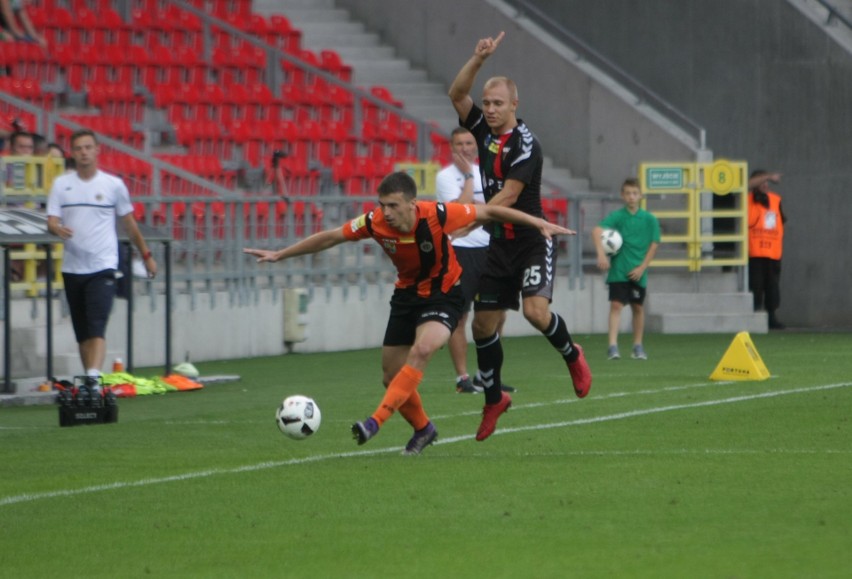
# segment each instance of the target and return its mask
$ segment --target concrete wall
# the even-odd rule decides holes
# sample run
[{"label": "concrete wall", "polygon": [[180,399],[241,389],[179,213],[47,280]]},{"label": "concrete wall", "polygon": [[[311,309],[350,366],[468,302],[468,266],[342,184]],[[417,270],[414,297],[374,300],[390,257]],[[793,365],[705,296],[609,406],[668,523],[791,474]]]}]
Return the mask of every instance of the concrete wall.
[{"label": "concrete wall", "polygon": [[[172,363],[182,362],[186,353],[202,373],[210,374],[203,364],[207,361],[281,355],[289,352],[285,342],[285,307],[282,292],[265,289],[251,292],[241,300],[233,299],[226,293],[198,294],[194,302],[186,294],[173,298]],[[392,285],[367,285],[363,293],[359,287],[316,289],[308,300],[305,312],[296,317],[305,323],[305,340],[292,345],[292,351],[298,353],[327,352],[380,347],[387,321]],[[563,275],[556,279],[552,309],[565,319],[569,329],[575,335],[606,334],[609,310],[608,292],[601,274],[592,274],[573,287]],[[13,377],[42,377],[46,369],[46,305],[44,300],[14,299],[11,305]],[[154,303],[148,296],[140,296],[134,305],[134,367],[165,367],[165,331],[164,296],[157,296]],[[699,275],[655,269],[649,284],[649,295],[691,294],[698,304],[705,300],[695,292],[716,295],[737,292],[736,273],[706,272]],[[53,299],[53,375],[61,378],[76,375],[82,371],[71,325],[59,299]],[[109,372],[114,357],[122,357],[126,363],[127,303],[117,299],[107,332],[107,357],[104,370]],[[510,312],[503,332],[507,336],[529,336],[538,334],[518,312]],[[621,332],[628,332],[631,327],[631,315],[625,312],[621,319]],[[665,312],[666,304],[655,307],[651,298],[647,308],[647,315]],[[697,324],[692,332],[712,331],[712,326]]]},{"label": "concrete wall", "polygon": [[[232,303],[227,294],[215,294],[215,307],[211,308],[210,296],[200,294],[193,306],[187,296],[177,296],[173,304],[172,363],[182,362],[186,352],[203,373],[203,361],[287,354],[284,342],[284,303],[280,292],[262,290],[244,303]],[[305,341],[293,344],[293,351],[302,353],[340,351],[381,346],[386,324],[392,287],[372,285],[363,293],[357,289],[334,288],[330,293],[318,289],[309,300],[305,316]],[[45,368],[46,340],[45,306],[44,301],[14,300],[12,310],[12,345],[13,377],[42,376]],[[573,333],[601,333],[606,331],[608,308],[607,293],[601,276],[588,277],[583,288],[570,289],[566,280],[557,280],[553,309],[565,318]],[[159,296],[155,310],[148,298],[139,298],[134,316],[134,362],[136,367],[162,366],[165,362],[165,325],[163,296]],[[60,302],[57,298],[53,303],[54,374],[61,377],[82,373],[69,317],[62,315]],[[113,358],[118,355],[126,360],[127,303],[118,299],[109,324],[107,335],[108,354],[105,371],[109,371]],[[536,333],[520,314],[511,312],[504,331],[507,336],[532,335]],[[624,320],[627,329],[629,314]]]},{"label": "concrete wall", "polygon": [[528,33],[527,23],[519,22],[500,2],[444,0],[337,0],[338,5],[348,9],[416,66],[428,69],[431,78],[449,86],[460,68],[471,55],[478,39],[505,31],[506,37],[495,55],[486,62],[478,77],[472,97],[479,100],[482,85],[488,77],[499,74],[510,76],[518,84],[520,98],[518,116],[525,121],[541,140],[545,155],[552,158],[555,165],[570,169],[573,174],[589,179],[593,188],[616,193],[625,176],[636,174],[638,164],[650,156],[667,160],[695,160],[695,152],[683,139],[683,134],[660,120],[653,112],[635,107],[635,98],[619,90],[605,78],[591,75],[587,63],[575,61],[575,54],[547,41],[541,32]]},{"label": "concrete wall", "polygon": [[748,160],[750,167],[781,171],[784,175],[777,191],[783,195],[783,206],[789,218],[785,245],[780,316],[789,325],[816,327],[852,327],[852,308],[847,307],[852,272],[849,196],[852,184],[852,56],[789,3],[781,0],[694,0],[675,3],[669,0],[532,0],[555,19],[704,126],[708,132],[708,145],[717,157]]},{"label": "concrete wall", "polygon": [[[852,276],[851,235],[847,220],[848,194],[852,189],[852,56],[791,5],[783,0],[595,0],[532,0],[557,21],[707,129],[708,145],[716,158],[746,159],[752,168],[776,169],[785,175],[778,189],[789,219],[782,277],[781,318],[790,325],[813,327],[852,327],[852,308],[844,308]],[[398,48],[400,54],[428,70],[434,79],[449,83],[472,50],[476,39],[506,30],[507,39],[481,76],[504,72],[517,80],[521,90],[520,113],[542,140],[546,154],[578,176],[589,177],[594,187],[613,191],[622,176],[643,160],[678,160],[687,157],[662,130],[646,128],[634,113],[610,102],[621,98],[581,72],[581,64],[560,61],[555,51],[487,1],[423,0],[337,0]]]}]

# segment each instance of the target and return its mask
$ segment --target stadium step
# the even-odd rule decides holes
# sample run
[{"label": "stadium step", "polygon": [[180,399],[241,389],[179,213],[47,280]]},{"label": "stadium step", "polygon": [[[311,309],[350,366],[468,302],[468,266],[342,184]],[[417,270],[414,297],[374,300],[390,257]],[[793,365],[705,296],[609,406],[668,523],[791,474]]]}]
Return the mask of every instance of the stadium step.
[{"label": "stadium step", "polygon": [[[353,83],[360,86],[384,85],[397,97],[405,103],[405,111],[421,119],[431,121],[443,132],[448,133],[459,124],[447,97],[447,86],[440,83],[430,82],[426,71],[414,69],[408,60],[397,58],[395,48],[382,44],[378,35],[367,31],[365,26],[344,10],[337,9],[332,0],[320,0],[313,2],[306,0],[255,0],[253,7],[255,12],[267,15],[282,12],[303,34],[303,47],[317,52],[323,49],[335,49],[348,64],[353,66]],[[592,191],[588,180],[574,176],[567,169],[554,167],[547,158],[543,178],[549,183],[568,191]]]},{"label": "stadium step", "polygon": [[727,333],[745,331],[756,333],[766,333],[768,329],[768,320],[765,312],[754,312],[752,294],[747,292],[704,291],[700,292],[656,292],[651,289],[646,300],[646,329],[650,332],[656,332],[668,334],[697,333]]},{"label": "stadium step", "polygon": [[765,312],[754,312],[747,315],[740,314],[714,313],[677,313],[650,314],[647,316],[646,331],[665,334],[729,333],[733,334],[744,331],[756,334],[764,334],[768,332],[768,320]]},{"label": "stadium step", "polygon": [[349,64],[354,64],[353,61],[372,59],[392,59],[396,56],[395,51],[392,47],[377,44],[373,45],[363,44],[362,45],[339,47],[330,46],[329,48],[339,54],[341,58]]},{"label": "stadium step", "polygon": [[[254,12],[265,15],[283,14],[303,33],[302,42],[304,48],[317,52],[326,49],[335,50],[353,69],[353,82],[356,86],[369,87],[377,85],[388,86],[394,95],[399,91],[399,99],[404,100],[406,112],[424,120],[435,122],[442,130],[448,132],[457,125],[457,120],[446,95],[447,88],[441,84],[430,82],[425,70],[414,68],[408,60],[397,58],[395,47],[382,43],[378,35],[367,31],[364,24],[349,16],[349,12],[336,9],[333,2],[322,1],[306,5],[305,0],[256,0],[253,4]],[[402,95],[416,96],[416,100],[409,104]],[[341,14],[345,14],[347,18],[341,20]]]}]

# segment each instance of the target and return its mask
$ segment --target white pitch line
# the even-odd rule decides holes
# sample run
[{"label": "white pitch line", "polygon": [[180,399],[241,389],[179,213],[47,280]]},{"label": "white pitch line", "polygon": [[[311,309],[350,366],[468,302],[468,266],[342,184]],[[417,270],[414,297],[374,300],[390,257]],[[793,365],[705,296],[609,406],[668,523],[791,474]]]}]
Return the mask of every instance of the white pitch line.
[{"label": "white pitch line", "polygon": [[[500,429],[491,436],[527,431],[542,430],[610,421],[671,411],[726,404],[780,396],[785,395],[833,389],[852,386],[852,383],[837,383],[827,385],[759,393],[722,399],[636,410],[604,416],[577,419],[561,422]],[[444,439],[444,443],[452,442],[469,438],[469,436]],[[434,444],[440,444],[440,440]]]},{"label": "white pitch line", "polygon": [[[361,450],[341,453],[320,455],[280,461],[271,461],[225,469],[213,469],[164,477],[143,479],[136,481],[117,482],[80,488],[16,495],[0,498],[0,507],[41,500],[129,488],[184,481],[221,475],[236,474],[334,459],[366,456],[398,452],[401,447],[381,448],[383,449]],[[537,430],[541,430],[597,423],[665,412],[748,401],[787,395],[834,389],[852,386],[852,382],[847,382],[786,390],[767,392],[714,400],[644,409],[601,416],[554,423],[501,429],[492,436]],[[449,444],[471,439],[473,435],[465,435],[438,440],[435,444]]]},{"label": "white pitch line", "polygon": [[[734,382],[726,381],[718,382],[706,382],[684,385],[663,387],[656,389],[647,389],[616,392],[600,395],[595,395],[590,398],[586,398],[587,401],[596,401],[640,395],[653,394],[657,394],[661,392],[671,392],[696,388],[702,388],[710,386],[721,386],[734,384]],[[516,410],[561,404],[572,404],[580,402],[582,400],[574,397],[551,401],[519,404],[513,403],[512,408]],[[475,410],[449,415],[436,415],[431,417],[435,419],[452,418],[460,416],[477,415],[481,414],[482,410]]]},{"label": "white pitch line", "polygon": [[632,449],[628,450],[572,450],[560,452],[542,452],[522,453],[523,457],[554,457],[577,456],[650,456],[673,455],[763,455],[839,455],[852,454],[852,449],[786,449],[782,448],[768,449],[683,449],[655,450]]}]

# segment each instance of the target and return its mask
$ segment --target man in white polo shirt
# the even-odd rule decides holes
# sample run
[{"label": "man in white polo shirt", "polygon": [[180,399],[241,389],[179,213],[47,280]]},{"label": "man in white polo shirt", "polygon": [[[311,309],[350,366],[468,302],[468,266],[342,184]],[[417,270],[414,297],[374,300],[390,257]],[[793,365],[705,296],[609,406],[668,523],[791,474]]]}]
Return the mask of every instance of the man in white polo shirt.
[{"label": "man in white polo shirt", "polygon": [[71,135],[71,153],[76,165],[76,172],[59,176],[53,183],[47,205],[48,231],[64,240],[62,271],[66,295],[82,363],[88,377],[85,386],[90,392],[82,391],[78,398],[91,396],[93,406],[99,406],[102,402],[98,384],[106,353],[105,331],[115,295],[116,283],[115,273],[118,268],[118,239],[115,221],[120,221],[130,240],[140,253],[149,277],[153,278],[157,272],[157,265],[136,223],[127,187],[120,178],[99,170],[97,163],[99,148],[95,134],[89,130],[80,130]]},{"label": "man in white polo shirt", "polygon": [[[490,235],[480,226],[453,234],[452,245],[463,271],[461,281],[465,302],[462,316],[448,343],[448,348],[457,374],[456,389],[458,393],[473,393],[483,391],[476,376],[472,380],[467,370],[466,357],[467,349],[466,324],[471,304],[477,292],[478,282],[486,262]],[[436,194],[439,201],[446,203],[485,204],[479,166],[476,163],[478,152],[474,136],[465,127],[457,127],[452,131],[450,140],[453,162],[441,170],[436,176]],[[510,385],[502,384],[504,391],[515,391]]]}]

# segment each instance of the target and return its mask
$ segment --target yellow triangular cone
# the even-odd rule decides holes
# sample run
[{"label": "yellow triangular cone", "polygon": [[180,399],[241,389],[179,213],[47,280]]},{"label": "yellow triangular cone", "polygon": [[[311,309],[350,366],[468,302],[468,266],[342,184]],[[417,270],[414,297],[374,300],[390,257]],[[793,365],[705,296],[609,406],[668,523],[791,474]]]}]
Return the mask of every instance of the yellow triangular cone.
[{"label": "yellow triangular cone", "polygon": [[710,376],[711,380],[727,381],[732,380],[764,380],[770,377],[770,373],[761,358],[748,332],[743,331],[736,335],[714,371]]}]

